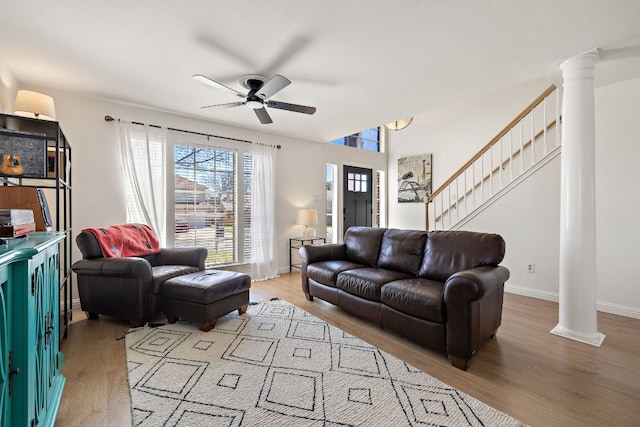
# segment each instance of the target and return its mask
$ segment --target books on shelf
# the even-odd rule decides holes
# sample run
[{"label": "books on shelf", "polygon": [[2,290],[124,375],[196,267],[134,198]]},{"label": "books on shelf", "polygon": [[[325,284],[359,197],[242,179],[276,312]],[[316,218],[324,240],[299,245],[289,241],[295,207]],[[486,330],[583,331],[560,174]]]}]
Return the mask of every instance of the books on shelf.
[{"label": "books on shelf", "polygon": [[36,227],[33,210],[29,209],[0,209],[0,237],[5,237],[12,238],[19,237],[36,230]]},{"label": "books on shelf", "polygon": [[40,188],[17,186],[0,186],[0,209],[25,209],[33,211],[36,227],[36,231],[52,231],[52,221],[44,191]]},{"label": "books on shelf", "polygon": [[0,225],[18,225],[35,223],[33,210],[29,209],[0,209]]},{"label": "books on shelf", "polygon": [[9,238],[19,237],[27,234],[36,230],[36,226],[34,222],[30,224],[15,225],[0,225],[0,237],[11,237]]}]

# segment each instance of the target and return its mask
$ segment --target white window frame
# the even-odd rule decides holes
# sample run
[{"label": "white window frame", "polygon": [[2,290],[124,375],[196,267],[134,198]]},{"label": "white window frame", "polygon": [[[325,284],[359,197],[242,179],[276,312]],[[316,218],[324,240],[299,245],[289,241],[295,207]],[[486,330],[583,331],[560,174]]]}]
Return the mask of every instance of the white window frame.
[{"label": "white window frame", "polygon": [[235,262],[224,264],[211,264],[210,267],[243,266],[250,263],[245,254],[251,252],[246,250],[246,245],[244,229],[244,219],[245,206],[243,190],[244,180],[244,158],[248,151],[246,147],[238,145],[220,138],[206,137],[184,133],[170,131],[168,136],[166,161],[167,183],[167,203],[166,207],[167,233],[166,239],[169,246],[175,246],[176,242],[175,223],[176,218],[175,213],[175,145],[206,147],[214,149],[236,151],[234,208],[235,250],[234,256]]}]

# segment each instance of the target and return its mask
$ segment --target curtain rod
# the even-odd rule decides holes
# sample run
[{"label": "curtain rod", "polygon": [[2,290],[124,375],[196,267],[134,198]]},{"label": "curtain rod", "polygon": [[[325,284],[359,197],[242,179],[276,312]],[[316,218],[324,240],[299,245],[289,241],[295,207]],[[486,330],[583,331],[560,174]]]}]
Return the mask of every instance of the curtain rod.
[{"label": "curtain rod", "polygon": [[[168,127],[167,130],[202,136],[219,138],[232,141],[247,143],[252,144],[255,143],[252,141],[223,136],[192,131],[174,128]],[[120,119],[116,119],[109,115],[105,115],[104,120],[108,122],[112,122],[116,120],[120,121]],[[147,126],[157,128],[161,128],[161,126],[152,124],[148,124]],[[132,124],[141,125],[145,125],[144,123],[138,122],[131,122]],[[276,149],[281,149],[281,145],[280,144],[276,145],[270,145],[278,148]],[[269,145],[268,143],[264,145]]]}]

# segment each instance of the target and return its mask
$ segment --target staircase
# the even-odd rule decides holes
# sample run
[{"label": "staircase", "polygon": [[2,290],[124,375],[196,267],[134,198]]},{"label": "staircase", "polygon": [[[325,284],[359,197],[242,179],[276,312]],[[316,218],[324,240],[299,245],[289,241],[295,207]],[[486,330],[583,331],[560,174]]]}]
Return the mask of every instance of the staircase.
[{"label": "staircase", "polygon": [[560,154],[561,95],[557,87],[553,85],[548,88],[475,155],[429,196],[425,198],[426,230],[443,230],[459,228],[552,159]]}]

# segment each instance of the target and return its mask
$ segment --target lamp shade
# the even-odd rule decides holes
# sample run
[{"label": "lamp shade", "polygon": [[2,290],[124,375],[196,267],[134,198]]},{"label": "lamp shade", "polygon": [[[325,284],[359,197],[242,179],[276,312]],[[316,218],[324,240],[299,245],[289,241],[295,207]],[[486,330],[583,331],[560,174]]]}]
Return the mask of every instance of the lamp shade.
[{"label": "lamp shade", "polygon": [[24,90],[18,90],[15,102],[14,110],[16,115],[47,120],[55,120],[56,116],[54,102],[53,98],[47,95],[36,92]]},{"label": "lamp shade", "polygon": [[317,211],[313,210],[302,209],[298,211],[297,216],[296,225],[302,225],[306,227],[316,225],[318,224],[318,220]]}]

